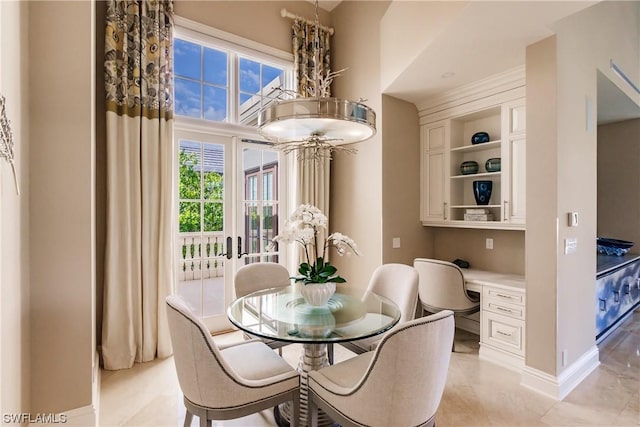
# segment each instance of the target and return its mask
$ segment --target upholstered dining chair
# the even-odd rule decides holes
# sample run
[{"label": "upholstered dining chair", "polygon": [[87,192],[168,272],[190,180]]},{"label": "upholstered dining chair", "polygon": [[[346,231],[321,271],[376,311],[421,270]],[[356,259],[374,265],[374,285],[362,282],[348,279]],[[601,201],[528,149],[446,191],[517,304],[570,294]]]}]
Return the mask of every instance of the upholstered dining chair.
[{"label": "upholstered dining chair", "polygon": [[[365,303],[370,293],[375,293],[391,300],[400,308],[401,316],[396,328],[406,322],[415,318],[418,298],[418,285],[419,279],[417,271],[412,267],[408,265],[395,263],[390,263],[379,266],[374,272],[370,280],[367,288],[363,296]],[[361,354],[368,351],[374,350],[382,338],[382,336],[375,336],[370,338],[349,342],[341,343],[341,345],[357,354]]]},{"label": "upholstered dining chair", "polygon": [[[285,286],[290,285],[291,282],[288,270],[280,264],[269,262],[257,262],[242,266],[237,271],[234,277],[234,284],[235,294],[237,298],[242,297],[250,293],[265,289]],[[279,354],[282,356],[282,347],[288,344],[286,342],[271,340],[264,338],[258,338],[272,349],[278,349]],[[245,332],[244,335],[245,339],[255,339],[255,337]]]},{"label": "upholstered dining chair", "polygon": [[454,320],[452,311],[441,311],[439,313],[409,321],[385,335],[375,350],[316,371],[309,372],[308,378],[311,427],[317,426],[319,408],[340,425],[347,426],[434,426],[435,415],[443,393],[450,361],[454,330]]},{"label": "upholstered dining chair", "polygon": [[419,276],[419,298],[424,311],[431,313],[435,313],[443,310],[451,310],[457,315],[468,315],[479,311],[480,307],[480,298],[466,292],[464,277],[460,268],[456,265],[450,262],[424,258],[416,258],[414,261],[414,267],[417,271]]},{"label": "upholstered dining chair", "polygon": [[[413,267],[418,271],[419,279],[419,299],[424,313],[434,313],[444,310],[452,310],[457,317],[475,313],[480,310],[480,297],[467,292],[462,271],[457,265],[446,261],[423,258],[415,258]],[[455,352],[455,344],[451,348]]]},{"label": "upholstered dining chair", "polygon": [[200,427],[211,427],[211,420],[226,420],[244,416],[267,409],[284,402],[291,401],[293,410],[291,426],[297,425],[299,417],[299,374],[265,344],[259,341],[244,341],[219,348],[213,341],[203,322],[196,316],[179,296],[173,295],[166,298],[167,312],[176,370],[186,409],[185,426],[190,426],[194,415],[200,416]]}]

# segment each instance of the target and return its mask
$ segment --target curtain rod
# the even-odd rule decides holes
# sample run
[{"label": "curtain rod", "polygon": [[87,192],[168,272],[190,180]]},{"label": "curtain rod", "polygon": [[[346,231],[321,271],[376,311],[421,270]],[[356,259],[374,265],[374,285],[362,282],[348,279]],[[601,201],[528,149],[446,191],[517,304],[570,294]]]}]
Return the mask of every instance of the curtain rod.
[{"label": "curtain rod", "polygon": [[[283,18],[288,18],[296,20],[301,20],[309,24],[315,24],[315,22],[306,18],[303,17],[290,12],[285,9],[287,8],[283,8],[280,13]],[[326,31],[331,35],[335,34],[334,33],[334,29],[331,27],[327,27],[323,25],[319,25],[319,27]]]}]

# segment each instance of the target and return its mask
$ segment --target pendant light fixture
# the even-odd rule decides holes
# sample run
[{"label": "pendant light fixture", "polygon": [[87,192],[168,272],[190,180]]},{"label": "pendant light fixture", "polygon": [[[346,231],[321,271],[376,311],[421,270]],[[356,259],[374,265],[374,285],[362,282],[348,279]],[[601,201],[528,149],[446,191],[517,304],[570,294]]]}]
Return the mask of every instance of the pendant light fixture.
[{"label": "pendant light fixture", "polygon": [[315,29],[313,45],[312,75],[307,76],[307,81],[313,84],[305,89],[309,98],[296,94],[297,98],[277,101],[260,111],[258,120],[259,132],[263,137],[272,142],[274,147],[286,153],[297,152],[299,158],[310,154],[314,158],[330,156],[332,152],[338,150],[354,154],[356,149],[344,147],[341,145],[364,141],[372,137],[376,131],[376,114],[371,108],[363,104],[362,100],[352,101],[328,96],[330,85],[334,78],[342,74],[344,70],[321,73],[320,62],[318,0],[315,1]]}]

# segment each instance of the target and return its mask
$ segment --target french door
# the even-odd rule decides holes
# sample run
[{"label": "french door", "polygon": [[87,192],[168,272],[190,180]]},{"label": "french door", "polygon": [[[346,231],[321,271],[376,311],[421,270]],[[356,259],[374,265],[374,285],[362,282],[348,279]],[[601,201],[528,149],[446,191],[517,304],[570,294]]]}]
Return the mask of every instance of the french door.
[{"label": "french door", "polygon": [[267,252],[267,244],[278,232],[280,226],[285,175],[280,153],[274,150],[268,145],[233,137],[182,130],[175,130],[175,137],[178,153],[177,193],[178,199],[178,222],[176,238],[177,275],[176,292],[181,295],[212,332],[228,330],[231,326],[226,316],[226,309],[234,297],[233,280],[235,272],[240,266],[259,261],[282,262],[282,254]]}]

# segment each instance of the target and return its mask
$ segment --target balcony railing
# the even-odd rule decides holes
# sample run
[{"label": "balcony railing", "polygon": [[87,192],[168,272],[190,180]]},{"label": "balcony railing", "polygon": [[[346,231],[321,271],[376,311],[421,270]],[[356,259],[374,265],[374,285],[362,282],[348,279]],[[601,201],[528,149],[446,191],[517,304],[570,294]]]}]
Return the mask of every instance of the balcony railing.
[{"label": "balcony railing", "polygon": [[225,243],[222,232],[191,232],[189,233],[179,233],[177,242],[178,260],[178,281],[186,281],[220,277],[224,276],[224,258],[218,257],[226,252]]}]

